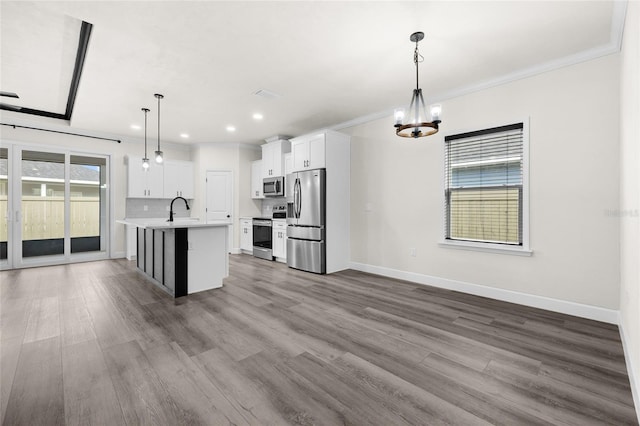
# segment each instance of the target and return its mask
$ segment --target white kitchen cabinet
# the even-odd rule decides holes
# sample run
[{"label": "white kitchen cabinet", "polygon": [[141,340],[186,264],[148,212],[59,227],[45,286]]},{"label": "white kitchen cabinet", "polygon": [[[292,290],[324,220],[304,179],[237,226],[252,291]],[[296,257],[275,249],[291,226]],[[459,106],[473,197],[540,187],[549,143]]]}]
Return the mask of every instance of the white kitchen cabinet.
[{"label": "white kitchen cabinet", "polygon": [[315,133],[301,136],[291,140],[294,168],[293,172],[321,168],[326,168],[325,236],[326,266],[326,272],[331,273],[350,268],[350,262],[350,157],[350,139],[348,135],[328,130],[321,133]]},{"label": "white kitchen cabinet", "polygon": [[293,172],[293,160],[292,153],[286,153],[284,157],[284,176],[286,176],[291,173]]},{"label": "white kitchen cabinet", "polygon": [[277,261],[286,262],[287,233],[287,225],[285,219],[281,220],[275,219],[272,222],[272,253]]},{"label": "white kitchen cabinet", "polygon": [[291,151],[291,143],[287,140],[282,139],[271,142],[262,145],[262,177],[265,178],[280,176],[284,176],[284,164],[283,155]]},{"label": "white kitchen cabinet", "polygon": [[261,199],[265,198],[263,194],[263,187],[262,164],[262,160],[257,160],[252,162],[251,167],[251,199]]},{"label": "white kitchen cabinet", "polygon": [[192,162],[186,161],[166,160],[164,166],[164,198],[168,198],[171,199],[177,196],[180,196],[187,199],[194,199],[194,167]]},{"label": "white kitchen cabinet", "polygon": [[129,157],[127,168],[127,198],[154,198],[161,199],[164,195],[164,175],[163,166],[150,161],[150,167],[145,170],[142,166],[142,160],[134,157]]},{"label": "white kitchen cabinet", "polygon": [[252,254],[253,250],[253,233],[252,218],[240,218],[240,247],[241,251],[245,253]]},{"label": "white kitchen cabinet", "polygon": [[125,225],[126,239],[126,260],[136,260],[137,254],[137,227],[133,225]]},{"label": "white kitchen cabinet", "polygon": [[293,171],[300,171],[312,169],[325,168],[326,166],[325,147],[325,133],[324,133],[307,138],[301,138],[291,142],[291,149],[293,161]]}]

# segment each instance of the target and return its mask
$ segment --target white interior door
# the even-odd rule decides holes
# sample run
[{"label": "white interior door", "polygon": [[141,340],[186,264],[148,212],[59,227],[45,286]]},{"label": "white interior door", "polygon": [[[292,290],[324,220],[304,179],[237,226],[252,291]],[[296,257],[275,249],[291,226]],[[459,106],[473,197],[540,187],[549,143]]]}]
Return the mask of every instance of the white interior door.
[{"label": "white interior door", "polygon": [[207,171],[206,178],[206,219],[208,222],[215,221],[232,221],[232,171]]},{"label": "white interior door", "polygon": [[233,175],[231,171],[207,171],[206,176],[206,222],[226,221],[230,223],[228,227],[228,249],[230,248],[233,234],[233,211],[232,207],[233,181]]}]

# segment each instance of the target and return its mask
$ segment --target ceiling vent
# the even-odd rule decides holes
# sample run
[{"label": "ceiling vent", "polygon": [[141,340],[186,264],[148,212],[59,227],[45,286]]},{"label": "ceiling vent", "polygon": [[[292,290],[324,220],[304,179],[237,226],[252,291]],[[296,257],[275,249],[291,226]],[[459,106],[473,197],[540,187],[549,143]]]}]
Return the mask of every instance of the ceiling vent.
[{"label": "ceiling vent", "polygon": [[265,89],[260,89],[252,94],[262,97],[266,99],[272,100],[275,99],[282,97],[282,95],[273,92]]}]

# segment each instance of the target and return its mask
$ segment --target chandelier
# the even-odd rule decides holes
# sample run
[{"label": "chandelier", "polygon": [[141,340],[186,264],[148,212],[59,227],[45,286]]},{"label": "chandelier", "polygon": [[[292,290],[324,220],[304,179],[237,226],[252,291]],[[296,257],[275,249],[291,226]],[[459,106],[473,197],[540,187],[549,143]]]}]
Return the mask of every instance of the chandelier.
[{"label": "chandelier", "polygon": [[419,53],[418,44],[424,37],[424,32],[416,32],[410,35],[410,42],[415,42],[414,59],[416,70],[416,87],[413,91],[411,102],[406,115],[408,116],[405,123],[405,108],[399,108],[394,111],[396,134],[401,137],[414,138],[424,137],[432,135],[438,132],[439,128],[441,109],[441,105],[432,105],[430,108],[430,121],[427,121],[427,113],[421,89],[419,86],[419,63],[424,61],[424,57]]}]

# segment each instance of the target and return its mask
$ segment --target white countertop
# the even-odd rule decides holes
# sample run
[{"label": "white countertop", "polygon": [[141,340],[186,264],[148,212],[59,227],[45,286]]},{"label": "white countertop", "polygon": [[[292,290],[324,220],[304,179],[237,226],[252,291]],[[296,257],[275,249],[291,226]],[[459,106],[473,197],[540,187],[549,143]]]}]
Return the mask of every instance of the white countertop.
[{"label": "white countertop", "polygon": [[125,218],[120,220],[116,220],[116,222],[131,226],[135,226],[140,228],[159,229],[184,228],[211,227],[227,226],[231,225],[231,221],[220,221],[210,222],[200,221],[199,218],[186,218],[182,217],[180,218],[174,218],[174,222],[168,222],[167,218]]}]

